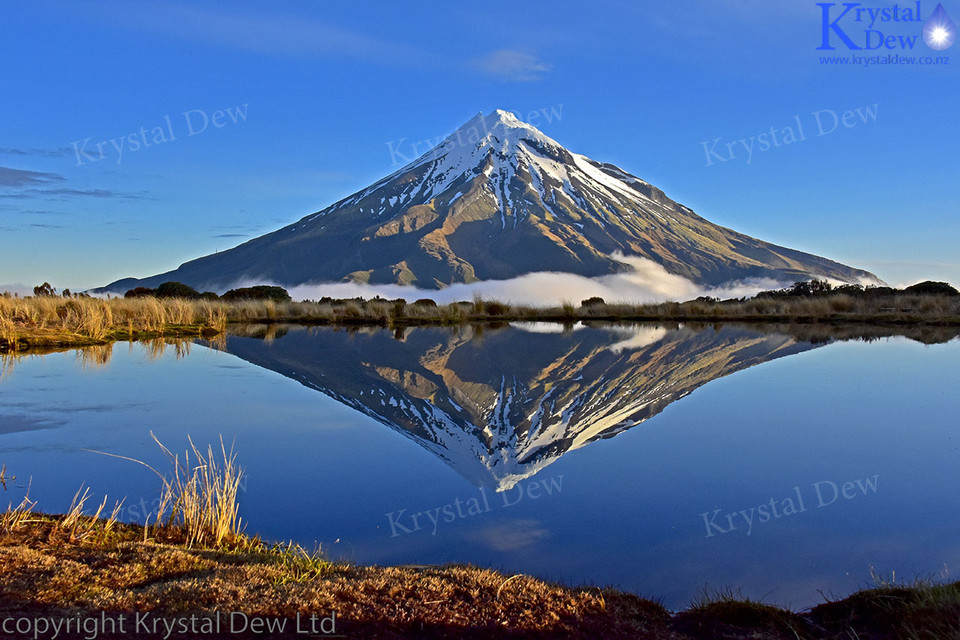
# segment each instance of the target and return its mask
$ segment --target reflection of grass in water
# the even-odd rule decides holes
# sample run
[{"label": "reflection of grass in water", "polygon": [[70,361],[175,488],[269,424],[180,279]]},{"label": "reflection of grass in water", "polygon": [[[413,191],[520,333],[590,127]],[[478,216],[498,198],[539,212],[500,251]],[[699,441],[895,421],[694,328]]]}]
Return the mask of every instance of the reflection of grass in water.
[{"label": "reflection of grass in water", "polygon": [[155,338],[147,340],[143,340],[139,342],[143,347],[147,356],[151,360],[160,360],[165,354],[168,348],[173,348],[176,360],[182,359],[189,355],[192,343],[190,341],[173,338]]},{"label": "reflection of grass in water", "polygon": [[[100,369],[108,365],[113,355],[114,341],[101,344],[69,347],[37,348],[27,352],[23,351],[0,353],[0,383],[12,375],[16,367],[26,358],[42,358],[49,354],[74,351],[77,362],[82,370],[89,371]],[[176,359],[183,359],[190,355],[193,341],[181,338],[153,338],[128,343],[132,354],[138,344],[149,360],[161,360],[167,353],[168,349],[172,349]],[[225,351],[226,338],[225,334],[219,334],[206,340],[210,346]]]},{"label": "reflection of grass in water", "polygon": [[76,356],[82,369],[87,370],[99,369],[105,367],[109,362],[112,356],[114,343],[110,342],[102,345],[95,345],[78,349]]},{"label": "reflection of grass in water", "polygon": [[904,324],[919,323],[960,324],[960,296],[925,293],[909,293],[901,291],[873,297],[863,294],[832,293],[817,297],[801,297],[757,298],[722,301],[705,297],[690,301],[641,304],[606,302],[599,298],[588,299],[580,307],[568,302],[552,307],[534,307],[475,297],[473,301],[438,304],[426,298],[409,304],[402,300],[327,299],[317,302],[241,301],[226,308],[230,322],[271,324],[276,322],[332,324],[371,324],[385,326],[425,324],[455,324],[478,321],[576,321],[606,319],[692,320],[749,321],[848,322]]},{"label": "reflection of grass in water", "polygon": [[16,365],[20,360],[21,356],[14,353],[0,353],[0,382],[11,376]]},{"label": "reflection of grass in water", "polygon": [[0,464],[0,486],[3,490],[7,490],[7,481],[12,482],[17,478],[14,476],[8,476],[5,464]]}]

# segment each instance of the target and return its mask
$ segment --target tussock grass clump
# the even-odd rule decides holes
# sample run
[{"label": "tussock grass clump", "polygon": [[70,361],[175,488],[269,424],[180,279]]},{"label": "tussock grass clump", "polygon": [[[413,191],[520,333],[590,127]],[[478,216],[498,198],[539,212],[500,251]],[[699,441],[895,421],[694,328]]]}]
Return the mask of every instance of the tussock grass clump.
[{"label": "tussock grass clump", "polygon": [[[92,452],[134,462],[147,468],[161,479],[162,488],[154,526],[181,529],[186,546],[217,547],[244,542],[238,502],[243,470],[237,463],[237,455],[233,448],[227,451],[221,435],[218,456],[212,444],[208,446],[206,452],[201,451],[188,435],[189,448],[181,455],[170,450],[150,431],[151,437],[169,459],[173,469],[172,476],[166,476],[145,462],[133,458],[102,452]],[[147,521],[145,530],[150,529]]]},{"label": "tussock grass clump", "polygon": [[117,339],[134,339],[151,335],[199,335],[224,332],[227,322],[227,304],[218,301],[169,298],[158,299],[153,297],[101,299],[88,297],[41,296],[22,298],[0,296],[0,350],[15,351],[32,346],[47,346],[59,344],[95,344]]},{"label": "tussock grass clump", "polygon": [[291,583],[303,583],[323,577],[336,566],[324,556],[318,546],[312,553],[293,541],[285,543],[279,543],[266,548],[268,554],[273,556],[281,569],[274,583],[280,585]]},{"label": "tussock grass clump", "polygon": [[32,515],[37,503],[29,498],[29,487],[21,501],[16,507],[11,502],[7,508],[0,516],[0,530],[7,533],[21,528],[30,522]]},{"label": "tussock grass clump", "polygon": [[92,515],[84,515],[84,509],[90,496],[90,489],[81,485],[74,497],[66,514],[57,523],[57,527],[67,533],[69,540],[81,539],[95,533],[102,535],[108,534],[117,525],[124,500],[117,501],[109,516],[102,518],[108,499],[106,495]]},{"label": "tussock grass clump", "polygon": [[215,455],[213,446],[209,445],[204,455],[188,436],[190,448],[184,454],[182,463],[179,455],[171,452],[151,433],[152,437],[171,460],[174,468],[173,478],[165,481],[160,505],[170,505],[169,524],[182,527],[186,531],[188,545],[217,546],[240,536],[242,531],[239,513],[238,494],[243,471],[236,463],[236,454],[231,446],[229,453],[220,437],[220,458]]}]

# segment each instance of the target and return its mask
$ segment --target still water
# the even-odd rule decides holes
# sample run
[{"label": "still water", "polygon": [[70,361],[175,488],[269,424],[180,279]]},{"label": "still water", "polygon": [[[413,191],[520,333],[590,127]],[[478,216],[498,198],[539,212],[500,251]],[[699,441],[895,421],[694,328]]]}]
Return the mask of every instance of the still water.
[{"label": "still water", "polygon": [[240,511],[248,533],[321,547],[332,556],[361,563],[416,564],[467,562],[570,584],[610,585],[660,599],[670,608],[683,608],[702,591],[731,587],[747,596],[799,609],[871,584],[871,574],[955,579],[960,569],[960,340],[923,336],[927,344],[904,337],[848,341],[795,327],[576,326],[530,324],[499,327],[340,330],[296,327],[241,327],[220,344],[126,344],[6,360],[0,384],[0,461],[16,479],[0,490],[0,501],[17,503],[27,488],[41,511],[64,511],[81,484],[113,501],[124,497],[122,519],[136,523],[155,508],[160,480],[141,465],[93,452],[130,456],[166,471],[167,460],[151,438],[151,430],[169,448],[182,451],[188,444],[233,443],[245,472]]}]

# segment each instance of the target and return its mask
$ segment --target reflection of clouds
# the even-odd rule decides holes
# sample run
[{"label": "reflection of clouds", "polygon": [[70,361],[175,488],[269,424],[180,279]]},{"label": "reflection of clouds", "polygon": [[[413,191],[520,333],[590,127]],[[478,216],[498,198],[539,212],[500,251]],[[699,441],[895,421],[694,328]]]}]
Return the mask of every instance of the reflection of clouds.
[{"label": "reflection of clouds", "polygon": [[630,329],[628,332],[621,329],[614,330],[615,333],[626,333],[629,337],[609,346],[608,349],[614,353],[618,354],[625,350],[641,349],[657,342],[666,336],[668,332],[667,328],[659,327],[650,327],[642,326]]},{"label": "reflection of clouds", "polygon": [[65,421],[19,414],[0,414],[0,435],[54,428],[66,425]]},{"label": "reflection of clouds", "polygon": [[541,526],[540,521],[531,519],[518,519],[478,529],[467,534],[468,539],[499,552],[512,552],[530,547],[550,536],[549,530]]},{"label": "reflection of clouds", "polygon": [[585,328],[582,324],[566,325],[555,322],[537,322],[511,322],[511,327],[532,333],[563,333],[567,331],[574,331]]}]

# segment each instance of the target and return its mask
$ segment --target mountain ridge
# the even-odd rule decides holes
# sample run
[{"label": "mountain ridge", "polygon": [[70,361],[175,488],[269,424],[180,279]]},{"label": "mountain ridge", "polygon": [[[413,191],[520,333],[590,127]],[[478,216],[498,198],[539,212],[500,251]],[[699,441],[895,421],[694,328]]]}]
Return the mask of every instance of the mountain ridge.
[{"label": "mountain ridge", "polygon": [[873,274],[804,252],[768,243],[709,222],[649,183],[612,164],[599,162],[571,151],[506,110],[496,110],[489,115],[477,114],[433,149],[366,188],[278,230],[250,240],[234,248],[189,261],[174,270],[147,278],[118,280],[100,290],[115,292],[174,279],[199,289],[225,290],[238,283],[265,282],[287,286],[337,282],[412,285],[422,289],[439,289],[455,283],[510,279],[530,273],[549,271],[595,277],[630,271],[633,267],[616,256],[654,260],[668,272],[709,287],[752,278],[770,278],[784,283],[821,277],[847,282],[880,282]]}]

